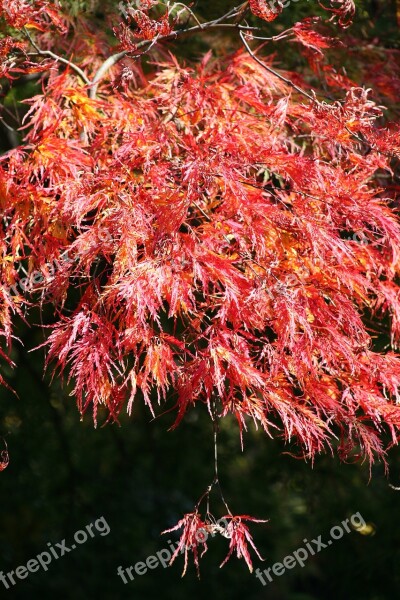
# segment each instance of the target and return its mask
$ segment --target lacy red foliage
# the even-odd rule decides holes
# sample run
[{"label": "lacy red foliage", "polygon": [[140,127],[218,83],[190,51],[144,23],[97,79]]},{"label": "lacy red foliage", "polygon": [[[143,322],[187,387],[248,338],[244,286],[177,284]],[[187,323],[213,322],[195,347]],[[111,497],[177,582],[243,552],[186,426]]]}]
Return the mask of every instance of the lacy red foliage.
[{"label": "lacy red foliage", "polygon": [[[14,294],[9,290],[18,280],[16,265],[29,254],[29,274],[43,270],[42,299],[50,301],[61,310],[70,287],[78,282],[83,296],[71,315],[62,313],[48,340],[48,362],[54,358],[61,369],[69,368],[81,411],[107,405],[115,419],[126,398],[141,395],[152,411],[154,390],[160,402],[174,389],[179,422],[189,406],[219,396],[221,414],[234,413],[242,427],[248,415],[272,434],[272,415],[280,416],[286,440],[295,436],[310,456],[332,442],[333,426],[357,441],[355,421],[367,419],[379,429],[387,421],[395,442],[400,411],[395,404],[400,367],[396,354],[379,355],[371,350],[371,338],[361,318],[361,310],[388,311],[392,316],[392,344],[397,346],[400,334],[400,303],[395,281],[399,268],[400,227],[397,218],[374,181],[375,171],[388,168],[390,159],[377,149],[396,153],[395,133],[375,125],[382,112],[364,89],[351,88],[342,102],[304,104],[299,96],[289,95],[290,88],[241,52],[224,64],[209,58],[196,68],[181,67],[175,60],[159,67],[145,88],[110,93],[104,85],[99,100],[89,99],[74,73],[52,74],[46,82],[46,92],[33,98],[25,122],[25,144],[3,156],[1,169],[3,226],[3,325],[10,336],[10,312],[29,300],[19,286]],[[56,259],[60,262],[52,277],[46,276],[47,265]],[[369,243],[359,244],[350,237],[360,231]],[[66,248],[75,260],[67,262],[59,257]],[[297,140],[308,138],[306,149]]]},{"label": "lacy red foliage", "polygon": [[170,21],[170,16],[167,9],[162,16],[158,18],[149,17],[148,11],[152,9],[159,2],[151,0],[147,0],[140,3],[140,9],[136,9],[131,6],[127,5],[124,12],[128,27],[125,23],[121,23],[115,30],[120,41],[122,49],[128,49],[129,43],[127,43],[127,38],[151,41],[159,37],[168,36],[173,30],[173,25]]},{"label": "lacy red foliage", "polygon": [[249,5],[250,9],[254,15],[258,17],[263,19],[268,22],[275,20],[279,15],[282,11],[282,3],[278,0],[274,1],[266,0],[249,0]]},{"label": "lacy red foliage", "polygon": [[226,557],[220,566],[222,567],[229,559],[234,551],[239,559],[244,558],[251,573],[253,570],[252,563],[248,547],[248,543],[252,547],[259,559],[263,560],[254,544],[253,540],[248,528],[243,521],[248,521],[262,523],[268,522],[266,520],[262,520],[247,516],[242,515],[238,516],[227,515],[223,517],[228,523],[224,536],[230,539],[229,551]]},{"label": "lacy red foliage", "polygon": [[324,9],[330,11],[333,15],[333,19],[336,15],[338,23],[341,27],[348,27],[351,23],[355,14],[356,10],[354,0],[330,0],[330,4],[328,7],[320,1],[319,3]]},{"label": "lacy red foliage", "polygon": [[[54,15],[47,2],[31,3],[24,13],[21,0],[2,4],[2,15],[14,27],[37,27],[33,55],[31,40],[3,38],[0,50],[6,78],[36,67],[44,90],[29,100],[23,126],[23,142],[0,159],[1,238],[0,329],[10,347],[14,314],[26,315],[30,305],[53,304],[56,318],[44,345],[49,349],[46,360],[72,379],[80,413],[93,409],[94,418],[117,420],[122,409],[131,413],[135,402],[143,401],[152,413],[169,398],[174,398],[177,425],[190,408],[206,406],[215,419],[234,414],[242,434],[250,421],[297,447],[306,459],[330,448],[342,457],[385,458],[388,432],[391,444],[397,444],[400,430],[400,292],[400,231],[395,188],[385,184],[400,154],[398,125],[385,123],[381,97],[394,98],[399,87],[398,70],[378,67],[383,58],[368,60],[374,91],[362,88],[331,64],[320,63],[331,89],[340,90],[340,98],[329,102],[300,75],[274,70],[271,56],[255,59],[243,50],[218,61],[208,54],[197,65],[184,65],[173,56],[147,65],[147,76],[129,53],[147,50],[172,31],[168,15],[152,19],[146,10],[131,15],[132,22],[118,30],[130,67],[114,58],[105,64],[104,40],[93,35],[61,37],[55,33],[68,19]],[[290,35],[319,54],[334,43],[307,21],[294,25]],[[230,556],[235,550],[252,568],[246,544],[253,544],[243,517],[230,517]],[[180,545],[191,546],[198,566],[197,531],[208,524],[195,511],[178,523],[183,529]],[[377,352],[371,319],[389,315],[391,350]],[[344,26],[353,14],[352,0],[331,2],[330,8]],[[249,2],[254,15],[270,20],[267,2]],[[41,33],[43,22],[52,30]],[[395,51],[387,52],[394,65]]]},{"label": "lacy red foliage", "polygon": [[292,30],[297,40],[305,46],[322,54],[321,49],[329,48],[333,45],[337,45],[338,41],[333,38],[325,36],[315,30],[317,25],[321,20],[318,18],[313,18],[309,17],[297,23],[293,26]]},{"label": "lacy red foliage", "polygon": [[50,2],[46,0],[35,0],[32,2],[25,0],[0,0],[0,14],[10,26],[17,29],[24,28],[33,29],[43,31],[51,25],[55,26],[60,33],[66,33],[67,29],[65,14],[63,15],[57,2]]},{"label": "lacy red foliage", "polygon": [[[206,532],[208,527],[208,523],[202,521],[201,517],[197,512],[193,512],[184,515],[184,516],[175,527],[169,529],[162,532],[163,534],[171,532],[179,529],[183,529],[178,545],[170,561],[171,565],[179,554],[184,553],[184,568],[182,574],[183,577],[186,572],[188,564],[189,552],[192,552],[198,576],[199,574],[199,558],[207,551],[208,547],[206,541]],[[199,547],[202,547],[202,552],[199,557]]]},{"label": "lacy red foliage", "polygon": [[[187,571],[189,552],[192,552],[194,563],[199,577],[199,560],[204,554],[208,550],[207,541],[209,535],[213,536],[217,533],[230,540],[228,554],[219,567],[223,567],[235,551],[239,559],[244,558],[251,573],[253,568],[248,546],[251,546],[260,560],[263,560],[258,551],[254,543],[248,528],[243,521],[248,521],[260,523],[265,523],[268,521],[258,519],[245,515],[235,516],[228,514],[222,517],[219,521],[224,523],[224,527],[217,523],[212,518],[207,518],[203,521],[197,511],[191,513],[185,514],[175,527],[162,532],[163,534],[182,529],[182,533],[175,551],[170,560],[170,565],[174,562],[178,555],[184,553],[184,567],[182,575],[183,577]],[[199,547],[203,549],[199,555]]]}]

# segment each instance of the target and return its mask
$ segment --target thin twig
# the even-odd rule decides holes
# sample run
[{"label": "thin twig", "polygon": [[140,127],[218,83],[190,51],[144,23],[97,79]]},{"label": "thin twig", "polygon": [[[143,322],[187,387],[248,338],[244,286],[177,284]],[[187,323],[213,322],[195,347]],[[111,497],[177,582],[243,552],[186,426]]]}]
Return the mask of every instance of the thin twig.
[{"label": "thin twig", "polygon": [[242,31],[239,31],[239,34],[247,51],[250,55],[259,65],[272,74],[293,88],[301,94],[308,98],[309,100],[313,101],[316,99],[290,80],[279,73],[273,69],[256,56],[250,47],[246,39],[246,33]]},{"label": "thin twig", "polygon": [[212,413],[214,440],[214,479],[211,485],[216,485],[219,490],[221,499],[227,510],[229,515],[232,514],[226,501],[224,497],[221,485],[219,480],[218,463],[218,441],[219,425],[217,420],[216,407],[216,403],[214,398],[212,408]]},{"label": "thin twig", "polygon": [[43,56],[48,56],[52,58],[57,61],[67,65],[78,74],[86,85],[90,85],[90,81],[83,71],[76,65],[72,62],[56,54],[49,50],[44,50],[40,49],[26,28],[23,28],[24,33],[27,38],[35,50],[38,55]]},{"label": "thin twig", "polygon": [[[237,23],[223,23],[222,21],[233,17],[236,13],[231,11],[222,17],[213,21],[193,26],[179,31],[175,31],[167,35],[158,37],[157,42],[174,40],[178,38],[189,36],[205,30],[214,29],[227,29],[248,30],[259,30],[259,27],[254,27],[244,26]],[[89,96],[92,100],[96,98],[99,83],[111,68],[127,55],[132,54],[129,50],[124,50],[108,57],[105,61],[99,68],[95,74],[91,83],[91,87],[89,91]],[[136,45],[137,50],[148,45],[150,46],[137,56],[141,55],[148,51],[151,46],[155,43],[154,41],[143,40]],[[135,54],[132,58],[138,58]]]},{"label": "thin twig", "polygon": [[182,7],[182,9],[178,14],[178,19],[182,12],[188,12],[189,14],[197,24],[201,27],[202,25],[201,23],[195,14],[191,9],[190,7],[180,2],[174,2],[172,9],[175,7],[180,6]]}]

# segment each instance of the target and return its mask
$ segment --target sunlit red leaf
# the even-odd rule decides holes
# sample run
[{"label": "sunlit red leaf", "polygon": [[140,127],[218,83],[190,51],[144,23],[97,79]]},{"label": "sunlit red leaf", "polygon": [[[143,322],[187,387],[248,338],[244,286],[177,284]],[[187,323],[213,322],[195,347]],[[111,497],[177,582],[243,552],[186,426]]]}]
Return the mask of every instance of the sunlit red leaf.
[{"label": "sunlit red leaf", "polygon": [[254,15],[265,20],[269,22],[275,20],[279,15],[282,11],[282,4],[279,2],[271,2],[268,0],[249,0],[249,4],[250,8]]}]

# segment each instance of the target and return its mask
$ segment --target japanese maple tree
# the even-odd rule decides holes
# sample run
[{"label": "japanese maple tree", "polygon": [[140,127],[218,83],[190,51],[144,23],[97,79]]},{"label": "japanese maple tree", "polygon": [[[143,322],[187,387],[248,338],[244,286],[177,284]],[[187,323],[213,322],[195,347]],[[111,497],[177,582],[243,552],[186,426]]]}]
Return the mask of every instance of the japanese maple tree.
[{"label": "japanese maple tree", "polygon": [[[352,40],[345,31],[356,13],[353,0],[325,0],[326,19],[314,15],[271,37],[268,24],[279,17],[285,3],[250,0],[212,21],[202,23],[189,5],[151,0],[121,3],[109,9],[104,30],[83,15],[72,17],[62,2],[1,0],[0,11],[4,32],[0,38],[1,78],[5,90],[24,77],[35,79],[37,94],[27,100],[19,141],[0,160],[1,253],[0,272],[0,330],[5,342],[1,357],[9,362],[15,315],[28,320],[31,307],[53,306],[54,319],[46,338],[46,361],[71,381],[80,413],[92,411],[95,420],[117,421],[122,410],[131,414],[136,403],[144,402],[153,416],[174,406],[176,427],[196,404],[208,409],[214,432],[215,455],[214,478],[192,511],[176,526],[183,529],[179,550],[192,550],[196,567],[207,542],[197,533],[217,527],[208,506],[211,489],[217,488],[226,507],[228,547],[252,567],[247,543],[254,547],[246,522],[258,519],[232,514],[219,486],[217,445],[218,421],[229,415],[236,416],[240,438],[251,420],[269,436],[280,436],[308,460],[328,449],[343,458],[385,459],[388,445],[398,444],[400,425],[400,294],[400,230],[393,177],[400,153],[399,126],[385,118],[385,101],[396,119],[394,103],[400,89],[399,52],[387,50],[383,59],[373,56],[365,70],[372,77],[373,90],[360,85],[334,61]],[[217,36],[228,30],[236,43],[236,52],[216,57],[211,50],[198,60],[179,58],[179,46],[192,36]],[[289,72],[274,64],[281,45],[290,43],[309,60],[306,73]],[[374,320],[390,317],[391,347],[380,353],[374,347]],[[16,139],[5,108],[2,119]],[[6,451],[2,451],[2,469],[8,462]]]}]

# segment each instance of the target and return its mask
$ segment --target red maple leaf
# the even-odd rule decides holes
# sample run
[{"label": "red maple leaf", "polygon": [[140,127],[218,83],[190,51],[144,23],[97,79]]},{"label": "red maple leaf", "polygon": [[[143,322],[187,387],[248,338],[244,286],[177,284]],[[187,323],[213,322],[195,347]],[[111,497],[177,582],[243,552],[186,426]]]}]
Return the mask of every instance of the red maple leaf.
[{"label": "red maple leaf", "polygon": [[[189,552],[193,552],[193,558],[196,568],[197,573],[199,576],[199,558],[204,555],[208,548],[206,541],[207,537],[207,523],[202,520],[198,512],[194,512],[185,514],[175,527],[163,531],[162,534],[168,533],[179,529],[183,529],[178,545],[169,563],[172,564],[180,553],[184,552],[184,566],[182,576],[186,573],[188,562]],[[199,556],[199,547],[202,547],[202,551]]]},{"label": "red maple leaf", "polygon": [[269,0],[249,0],[249,5],[250,9],[254,15],[267,21],[270,22],[276,19],[283,10],[282,3],[278,0],[271,1]]},{"label": "red maple leaf", "polygon": [[226,528],[225,538],[227,536],[230,540],[229,550],[227,556],[221,564],[220,567],[224,566],[235,551],[238,558],[244,558],[248,566],[250,572],[252,572],[253,568],[248,545],[249,543],[260,560],[264,560],[259,553],[254,543],[251,535],[247,526],[243,521],[248,521],[260,523],[266,523],[268,520],[261,520],[253,517],[242,515],[237,516],[225,515],[224,519],[229,522]]}]

